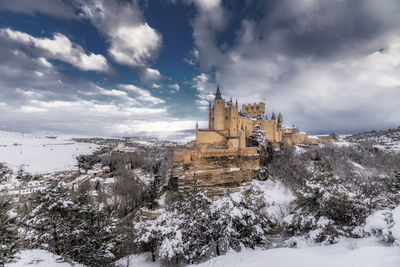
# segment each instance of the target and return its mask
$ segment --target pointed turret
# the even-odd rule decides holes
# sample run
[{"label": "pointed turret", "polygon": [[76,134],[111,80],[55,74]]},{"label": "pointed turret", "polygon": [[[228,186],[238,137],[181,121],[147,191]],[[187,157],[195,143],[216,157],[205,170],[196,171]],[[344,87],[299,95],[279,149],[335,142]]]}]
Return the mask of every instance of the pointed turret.
[{"label": "pointed turret", "polygon": [[236,98],[235,107],[238,108],[238,102]]},{"label": "pointed turret", "polygon": [[215,99],[222,99],[221,93],[219,87],[219,85],[217,85],[217,89],[215,97]]},{"label": "pointed turret", "polygon": [[282,125],[283,123],[283,116],[279,111],[278,117],[278,121],[277,119],[278,125]]},{"label": "pointed turret", "polygon": [[276,120],[276,117],[274,111],[273,112],[271,118],[271,120]]}]

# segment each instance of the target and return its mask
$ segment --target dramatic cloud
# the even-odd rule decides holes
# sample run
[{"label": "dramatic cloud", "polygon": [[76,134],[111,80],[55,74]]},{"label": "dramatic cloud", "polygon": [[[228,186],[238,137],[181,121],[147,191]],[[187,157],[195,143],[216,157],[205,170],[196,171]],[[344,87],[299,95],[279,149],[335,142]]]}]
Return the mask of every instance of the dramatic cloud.
[{"label": "dramatic cloud", "polygon": [[151,27],[148,24],[144,19],[143,15],[136,1],[131,2],[122,2],[112,0],[108,1],[81,1],[82,16],[91,20],[93,24],[97,27],[99,31],[105,34],[109,40],[110,44],[108,51],[111,57],[117,62],[124,65],[132,67],[144,67],[155,60],[162,46],[162,35]]},{"label": "dramatic cloud", "polygon": [[[25,33],[8,28],[0,29],[0,38],[5,38],[25,45],[30,46],[43,50],[48,58],[55,59],[66,62],[78,68],[83,70],[106,71],[108,70],[107,59],[103,56],[98,54],[88,53],[90,54],[85,53],[82,47],[73,43],[65,36],[59,33],[55,33],[52,39],[46,38],[37,38]],[[46,59],[41,58],[42,63],[50,66]]]},{"label": "dramatic cloud", "polygon": [[185,2],[191,3],[196,6],[198,12],[193,21],[193,36],[196,49],[192,50],[190,58],[185,60],[191,65],[195,64],[195,60],[199,60],[202,68],[208,68],[217,64],[223,58],[223,54],[218,47],[216,34],[224,30],[228,21],[228,15],[222,7],[222,1],[218,0],[191,0]]},{"label": "dramatic cloud", "polygon": [[193,135],[194,120],[204,122],[207,118],[208,102],[213,100],[217,83],[225,99],[238,98],[239,104],[265,101],[269,115],[272,110],[283,112],[285,125],[294,123],[302,129],[319,133],[332,131],[351,132],[369,129],[395,127],[399,126],[400,72],[400,3],[396,0],[336,0],[332,1],[318,0],[225,1],[219,0],[175,0],[163,5],[161,10],[157,1],[126,0],[53,0],[15,1],[0,2],[2,25],[0,29],[0,124],[3,130],[75,132],[100,135],[107,134],[154,134],[161,136],[163,132],[170,136],[176,130],[179,136]]},{"label": "dramatic cloud", "polygon": [[[287,124],[295,123],[304,129],[319,132],[337,131],[350,132],[376,128],[396,127],[399,123],[400,112],[398,108],[400,96],[399,71],[399,42],[400,18],[397,14],[400,10],[400,5],[395,1],[333,1],[305,0],[294,4],[290,1],[273,1],[263,4],[254,2],[248,8],[256,8],[264,11],[264,15],[253,19],[243,18],[235,31],[236,35],[233,45],[227,47],[216,41],[219,33],[212,25],[222,25],[222,29],[232,26],[205,20],[207,11],[197,3],[198,15],[195,21],[202,19],[205,23],[193,23],[196,49],[199,49],[199,62],[205,72],[194,79],[194,85],[198,92],[198,104],[204,105],[210,92],[208,88],[217,82],[221,84],[222,92],[229,96],[237,97],[241,103],[256,102],[266,99],[268,111],[282,111]],[[221,4],[218,9],[223,10],[229,9]],[[201,39],[195,33],[201,33]]]}]

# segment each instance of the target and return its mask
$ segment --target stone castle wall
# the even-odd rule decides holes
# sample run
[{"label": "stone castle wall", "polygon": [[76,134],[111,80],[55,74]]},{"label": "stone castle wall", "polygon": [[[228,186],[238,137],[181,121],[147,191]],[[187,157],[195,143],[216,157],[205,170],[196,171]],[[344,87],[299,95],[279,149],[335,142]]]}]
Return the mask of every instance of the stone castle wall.
[{"label": "stone castle wall", "polygon": [[251,117],[264,116],[265,112],[265,104],[264,102],[260,102],[260,103],[257,104],[257,103],[245,105],[244,103],[242,106],[242,112],[246,113]]},{"label": "stone castle wall", "polygon": [[212,197],[223,195],[224,193],[237,191],[239,186],[243,183],[251,181],[252,178],[259,166],[260,158],[256,148],[247,148],[241,151],[237,149],[218,149],[196,150],[176,150],[174,154],[174,163],[172,177],[172,184],[176,184],[177,188],[181,191],[186,191],[191,189],[196,177],[196,186],[200,189],[204,189],[209,196]]},{"label": "stone castle wall", "polygon": [[202,130],[198,130],[196,133],[196,146],[200,148],[214,147],[217,148],[225,148],[227,140],[225,136],[216,131]]}]

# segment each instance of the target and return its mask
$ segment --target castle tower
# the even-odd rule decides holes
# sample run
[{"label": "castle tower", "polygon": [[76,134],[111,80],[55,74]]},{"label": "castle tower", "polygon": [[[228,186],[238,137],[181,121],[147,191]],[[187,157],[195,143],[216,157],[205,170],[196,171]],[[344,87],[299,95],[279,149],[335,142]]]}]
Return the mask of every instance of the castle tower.
[{"label": "castle tower", "polygon": [[283,123],[283,116],[280,112],[278,115],[278,121],[277,119],[278,127],[282,127]]},{"label": "castle tower", "polygon": [[239,121],[238,116],[238,108],[237,101],[235,105],[234,106],[232,101],[231,99],[231,104],[229,107],[229,135],[232,136],[237,136],[239,135],[238,122]]},{"label": "castle tower", "polygon": [[274,111],[273,112],[271,118],[271,120],[276,120],[276,117]]},{"label": "castle tower", "polygon": [[226,129],[225,124],[225,119],[226,121],[225,114],[225,99],[222,99],[221,93],[218,84],[214,102],[213,115],[211,119],[212,121],[213,119],[213,130],[224,130]]}]

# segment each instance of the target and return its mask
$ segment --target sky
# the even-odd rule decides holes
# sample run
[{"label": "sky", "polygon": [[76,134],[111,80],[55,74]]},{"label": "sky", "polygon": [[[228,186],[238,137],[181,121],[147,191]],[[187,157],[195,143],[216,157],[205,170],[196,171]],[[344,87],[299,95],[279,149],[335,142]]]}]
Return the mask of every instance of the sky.
[{"label": "sky", "polygon": [[46,132],[97,135],[143,136],[182,139],[193,134],[196,121],[203,127],[207,126],[208,102],[213,100],[217,83],[226,99],[238,100],[239,105],[265,101],[269,118],[273,111],[282,113],[286,125],[294,125],[305,131],[315,133],[352,133],[367,130],[400,127],[400,2],[396,0],[258,0],[136,0],[128,1],[106,0],[0,0],[0,130],[23,132]]}]

